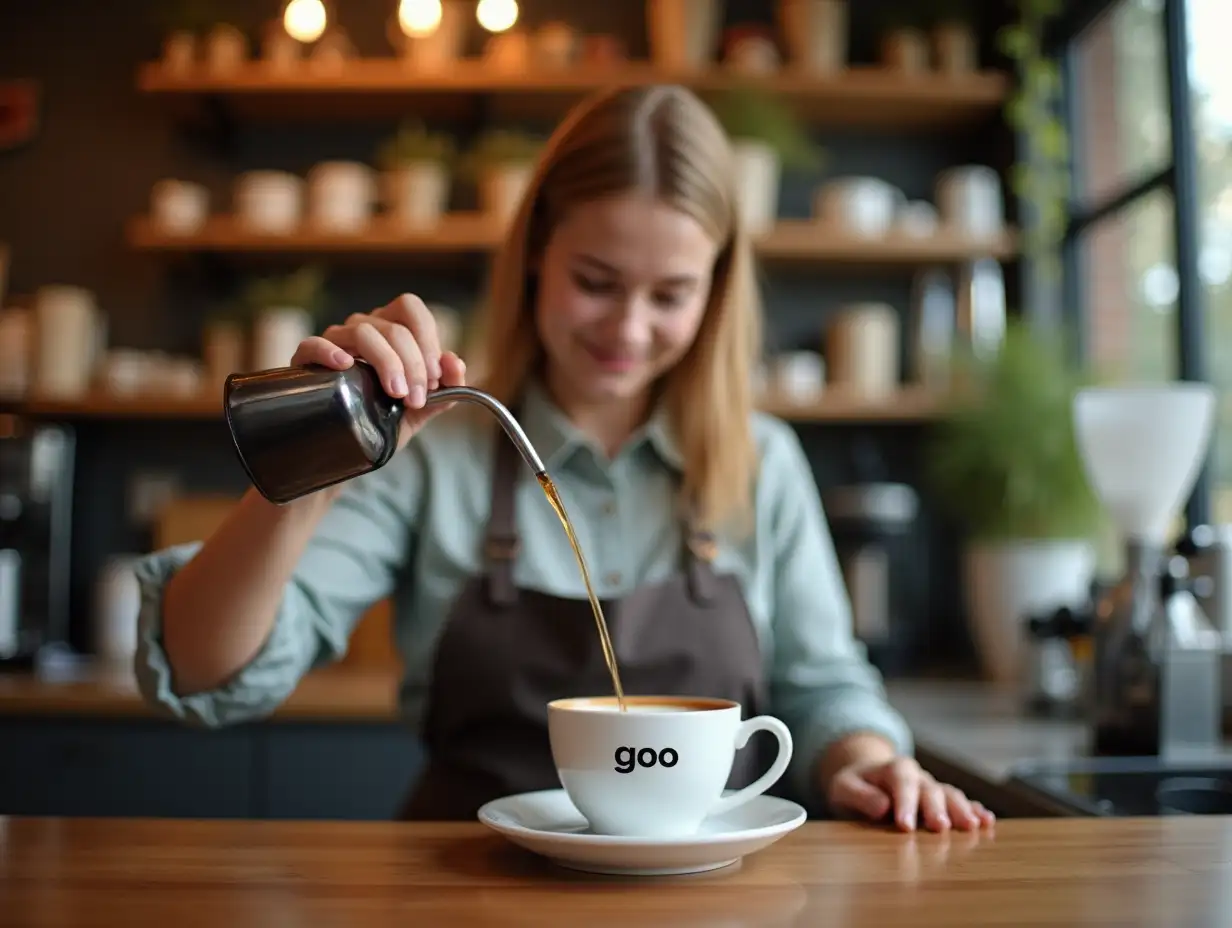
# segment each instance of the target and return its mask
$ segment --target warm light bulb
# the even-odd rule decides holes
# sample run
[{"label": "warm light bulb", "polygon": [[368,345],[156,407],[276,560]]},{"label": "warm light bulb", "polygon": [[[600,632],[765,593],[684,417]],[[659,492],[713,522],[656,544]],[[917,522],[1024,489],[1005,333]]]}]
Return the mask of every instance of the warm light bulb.
[{"label": "warm light bulb", "polygon": [[284,11],[283,24],[288,34],[295,40],[306,43],[314,42],[324,33],[327,22],[327,13],[322,0],[290,0]]},{"label": "warm light bulb", "polygon": [[430,35],[439,27],[442,17],[442,0],[399,0],[397,15],[400,30],[408,37],[422,37]]},{"label": "warm light bulb", "polygon": [[482,27],[491,32],[502,32],[510,28],[516,23],[518,15],[518,5],[516,0],[479,0],[476,12],[477,20]]}]

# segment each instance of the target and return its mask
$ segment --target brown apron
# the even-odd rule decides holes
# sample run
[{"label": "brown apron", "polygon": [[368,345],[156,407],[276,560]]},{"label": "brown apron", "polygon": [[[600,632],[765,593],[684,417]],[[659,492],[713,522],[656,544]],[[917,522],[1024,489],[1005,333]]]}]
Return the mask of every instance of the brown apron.
[{"label": "brown apron", "polygon": [[[588,600],[562,598],[514,586],[513,567],[518,548],[514,508],[515,491],[523,460],[502,432],[496,435],[491,506],[486,538],[487,571],[467,582],[447,617],[437,648],[422,733],[428,764],[400,814],[408,820],[472,820],[484,802],[514,793],[561,787],[551,756],[547,727],[547,703],[556,698],[611,694],[612,687]],[[716,574],[708,560],[714,547],[711,536],[693,529],[685,519],[683,569],[662,582],[639,588],[623,599],[601,601],[627,694],[712,696],[740,701],[745,718],[767,711],[763,662],[756,634],[736,577]],[[728,786],[742,787],[766,769],[773,754],[757,732],[737,757]]]}]

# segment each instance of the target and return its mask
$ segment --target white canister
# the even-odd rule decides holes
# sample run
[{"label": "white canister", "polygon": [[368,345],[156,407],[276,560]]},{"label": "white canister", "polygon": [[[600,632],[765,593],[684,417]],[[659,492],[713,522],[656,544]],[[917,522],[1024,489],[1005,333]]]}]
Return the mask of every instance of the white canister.
[{"label": "white canister", "polygon": [[937,68],[941,73],[956,76],[974,73],[978,67],[978,42],[973,28],[968,23],[957,21],[939,23],[933,28],[932,37]]},{"label": "white canister", "polygon": [[793,351],[777,355],[772,361],[771,390],[775,398],[792,403],[806,403],[815,401],[824,393],[826,365],[819,353],[812,351]]},{"label": "white canister", "polygon": [[307,179],[309,224],[316,230],[331,233],[356,233],[362,231],[369,223],[376,197],[376,184],[373,170],[363,163],[345,161],[328,161],[317,164],[309,171]]},{"label": "white canister", "polygon": [[434,161],[423,161],[407,164],[398,169],[384,172],[381,178],[384,205],[394,224],[407,229],[422,229],[432,227],[437,223],[447,207],[449,192],[449,177],[444,164]]},{"label": "white canister", "polygon": [[403,62],[412,69],[423,72],[441,72],[456,64],[463,56],[472,13],[465,0],[442,0],[440,18],[435,28],[428,35],[405,36],[400,29],[396,14],[390,18],[387,28],[387,36],[394,48],[401,50]]},{"label": "white canister", "polygon": [[732,145],[732,151],[737,185],[738,207],[746,232],[755,236],[771,231],[777,219],[781,169],[780,159],[774,148],[763,142],[745,139],[734,139]]},{"label": "white canister", "polygon": [[814,214],[839,231],[862,238],[874,239],[883,237],[892,229],[898,213],[907,201],[902,191],[880,178],[863,176],[854,176],[829,180],[817,190],[814,197]]},{"label": "white canister", "polygon": [[947,169],[939,174],[936,187],[936,196],[942,223],[957,234],[974,238],[992,238],[1002,233],[1004,225],[1004,216],[1000,178],[995,169],[984,165],[964,165]]},{"label": "white canister", "polygon": [[62,399],[79,398],[88,392],[100,354],[103,323],[92,293],[84,288],[62,285],[47,285],[36,291],[35,308],[35,393],[44,397]]},{"label": "white canister", "polygon": [[483,211],[504,225],[516,214],[533,174],[533,165],[519,163],[496,166],[485,171],[481,184],[481,202]]},{"label": "white canister", "polygon": [[246,231],[262,234],[292,234],[300,224],[303,210],[303,182],[299,177],[286,172],[261,170],[242,173],[236,180],[234,198],[237,223]]},{"label": "white canister", "polygon": [[288,34],[281,22],[276,21],[269,24],[262,37],[262,52],[263,62],[269,70],[278,73],[290,73],[301,63],[302,44]]},{"label": "white canister", "polygon": [[253,328],[253,353],[252,366],[254,370],[265,370],[288,365],[301,342],[313,334],[311,315],[303,309],[292,307],[271,307],[257,313]]},{"label": "white canister", "polygon": [[34,319],[31,310],[13,307],[0,311],[0,398],[7,400],[17,400],[23,398],[29,389],[31,376],[31,358],[34,346]]},{"label": "white canister", "polygon": [[140,591],[134,568],[136,557],[131,555],[120,555],[109,559],[98,575],[95,587],[94,620],[93,635],[95,652],[100,661],[109,664],[118,664],[130,661],[136,650],[138,639],[138,619],[140,608]]},{"label": "white canister", "polygon": [[934,234],[937,230],[939,223],[939,218],[936,208],[931,204],[925,201],[908,201],[899,211],[896,227],[901,234],[909,238],[925,238]]},{"label": "white canister", "polygon": [[200,231],[208,215],[208,192],[202,185],[175,179],[166,179],[156,182],[151,191],[151,216],[155,225],[160,232],[173,235],[188,235]]},{"label": "white canister", "polygon": [[900,343],[898,314],[887,303],[851,304],[843,308],[829,327],[827,338],[827,361],[831,385],[845,393],[867,399],[883,398],[897,391],[900,381]]}]

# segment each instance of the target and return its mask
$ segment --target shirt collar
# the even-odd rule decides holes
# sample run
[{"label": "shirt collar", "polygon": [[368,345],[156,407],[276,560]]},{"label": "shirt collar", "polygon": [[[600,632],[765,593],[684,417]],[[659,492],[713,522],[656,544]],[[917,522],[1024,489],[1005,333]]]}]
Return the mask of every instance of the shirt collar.
[{"label": "shirt collar", "polygon": [[[596,443],[573,424],[554,401],[539,379],[532,378],[525,389],[518,416],[524,431],[548,470],[562,466],[580,449],[587,447],[600,461],[606,456]],[[647,446],[665,463],[679,471],[683,470],[683,458],[674,434],[666,407],[659,402],[645,424],[633,433],[620,453],[624,455]]]}]

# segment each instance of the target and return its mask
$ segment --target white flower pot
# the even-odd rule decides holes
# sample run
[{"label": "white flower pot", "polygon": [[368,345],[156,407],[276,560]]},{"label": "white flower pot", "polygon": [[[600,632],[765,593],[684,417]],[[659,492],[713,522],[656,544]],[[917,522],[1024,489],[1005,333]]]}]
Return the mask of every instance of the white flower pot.
[{"label": "white flower pot", "polygon": [[312,318],[305,310],[293,307],[273,307],[261,311],[254,320],[252,366],[254,370],[265,370],[288,365],[301,342],[312,334]]},{"label": "white flower pot", "polygon": [[408,164],[397,170],[385,172],[382,176],[383,200],[387,211],[395,224],[408,229],[422,229],[434,226],[446,210],[449,193],[449,176],[443,164],[431,161]]},{"label": "white flower pot", "polygon": [[781,171],[781,163],[777,152],[767,144],[756,140],[736,139],[732,145],[739,202],[738,207],[744,227],[750,235],[758,236],[772,230],[777,218]]},{"label": "white flower pot", "polygon": [[173,235],[190,235],[200,230],[208,217],[208,192],[201,184],[172,179],[165,179],[156,183],[151,190],[151,218],[160,232]]},{"label": "white flower pot", "polygon": [[196,38],[192,32],[185,30],[177,30],[167,35],[164,40],[163,47],[163,64],[167,71],[176,76],[187,76],[191,71],[195,63],[196,53]]},{"label": "white flower pot", "polygon": [[309,222],[314,229],[322,232],[351,234],[360,232],[368,225],[376,198],[375,174],[367,165],[357,162],[332,161],[317,164],[310,170],[307,178]]},{"label": "white flower pot", "polygon": [[1025,624],[1030,616],[1062,607],[1080,605],[1088,599],[1095,568],[1095,548],[1087,540],[1045,540],[971,544],[965,553],[964,578],[966,604],[970,629],[985,676],[996,683],[1015,684],[1021,681],[1026,639]]},{"label": "white flower pot", "polygon": [[292,233],[300,225],[303,209],[303,181],[293,174],[276,171],[251,171],[240,175],[236,181],[234,200],[237,221],[245,230],[253,233],[283,235]]},{"label": "white flower pot", "polygon": [[978,69],[978,48],[974,30],[967,24],[962,22],[940,23],[933,29],[932,36],[935,57],[938,70],[942,73],[954,76],[973,73]]},{"label": "white flower pot", "polygon": [[906,73],[916,74],[926,72],[929,66],[929,52],[928,43],[924,33],[914,29],[899,29],[886,34],[882,40],[882,65],[889,69]]},{"label": "white flower pot", "polygon": [[516,214],[533,174],[533,164],[514,164],[490,168],[485,172],[480,184],[481,207],[484,212],[502,224],[507,223]]},{"label": "white flower pot", "polygon": [[723,18],[721,0],[648,0],[646,16],[651,57],[655,65],[668,71],[696,71],[707,67],[714,61]]},{"label": "white flower pot", "polygon": [[238,28],[228,25],[220,25],[213,28],[207,36],[206,45],[206,62],[210,71],[217,75],[233,73],[242,65],[247,56],[247,41],[245,36]]},{"label": "white flower pot", "polygon": [[787,47],[792,64],[799,69],[816,74],[833,74],[846,68],[848,53],[848,13],[847,0],[779,0],[778,5],[780,31]]}]

